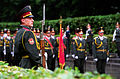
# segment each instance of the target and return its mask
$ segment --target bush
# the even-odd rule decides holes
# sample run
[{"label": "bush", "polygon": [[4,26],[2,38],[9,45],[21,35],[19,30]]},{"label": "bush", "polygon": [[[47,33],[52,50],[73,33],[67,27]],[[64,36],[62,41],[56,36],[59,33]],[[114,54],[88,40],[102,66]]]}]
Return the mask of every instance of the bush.
[{"label": "bush", "polygon": [[[74,34],[74,30],[78,27],[83,28],[84,33],[85,33],[87,24],[88,24],[89,22],[92,27],[94,33],[97,33],[97,30],[95,30],[99,27],[103,26],[105,29],[105,33],[108,34],[112,34],[115,28],[116,22],[120,22],[120,14],[115,14],[113,15],[98,16],[92,16],[78,17],[73,18],[63,19],[63,23],[62,23],[64,28],[66,28],[67,25],[70,25],[71,33]],[[45,29],[47,26],[51,26],[54,27],[57,34],[59,33],[59,20],[46,20],[46,22]],[[0,26],[3,30],[3,28],[8,27],[8,28],[13,29],[18,28],[19,23],[17,22],[15,23],[0,23]],[[41,25],[40,21],[36,21],[34,22],[34,26],[35,28],[39,27],[41,30]]]},{"label": "bush", "polygon": [[79,71],[76,67],[74,71],[72,68],[68,68],[67,66],[66,70],[61,70],[60,68],[56,68],[54,72],[43,68],[41,67],[40,66],[37,70],[31,69],[25,69],[15,66],[11,66],[11,67],[7,65],[5,64],[7,63],[1,62],[0,63],[3,63],[2,64],[2,65],[0,64],[0,79],[111,79],[113,78],[109,75],[105,74],[101,74],[101,75],[96,72],[87,72],[83,74],[79,73]]}]

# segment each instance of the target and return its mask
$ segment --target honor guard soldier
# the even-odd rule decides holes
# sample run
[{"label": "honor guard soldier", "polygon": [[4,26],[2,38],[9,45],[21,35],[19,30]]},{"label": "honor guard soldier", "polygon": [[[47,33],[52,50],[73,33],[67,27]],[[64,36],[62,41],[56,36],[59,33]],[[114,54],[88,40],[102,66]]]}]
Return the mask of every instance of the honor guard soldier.
[{"label": "honor guard soldier", "polygon": [[4,52],[3,54],[4,46],[4,41],[3,34],[4,34],[3,30],[1,30],[0,35],[0,61],[4,61]]},{"label": "honor guard soldier", "polygon": [[101,74],[105,73],[106,60],[107,62],[109,59],[109,55],[108,44],[107,37],[103,36],[104,34],[103,26],[102,28],[101,26],[98,30],[98,32],[99,36],[94,38],[93,47],[93,51],[94,61],[96,61],[96,65],[97,71]]},{"label": "honor guard soldier", "polygon": [[93,38],[93,34],[90,24],[88,24],[87,27],[88,30],[86,32],[86,40],[89,50],[89,54],[92,55],[92,46]]},{"label": "honor guard soldier", "polygon": [[118,56],[120,59],[120,30],[119,26],[120,26],[118,22],[117,22],[115,31],[114,32],[112,42],[115,42],[116,44]]},{"label": "honor guard soldier", "polygon": [[52,38],[51,39],[50,29],[49,29],[46,34],[46,37],[44,37],[45,42],[44,46],[45,44],[45,53],[47,53],[47,57],[46,55],[47,59],[47,65],[48,69],[52,70],[53,71],[54,71],[53,66],[54,65],[56,64],[53,63],[53,59],[55,56],[53,55],[55,55],[53,51],[54,48],[52,44],[54,43],[52,42],[54,42]]},{"label": "honor guard soldier", "polygon": [[5,53],[5,59],[7,62],[7,64],[8,62],[10,66],[11,64],[12,53],[11,55],[12,44],[10,34],[10,30],[8,28],[7,33],[7,37],[4,39],[5,41],[6,53],[5,51],[6,55]]},{"label": "honor guard soldier", "polygon": [[29,69],[33,67],[37,67],[40,66],[40,61],[41,63],[39,55],[39,50],[40,48],[37,42],[37,39],[35,35],[31,30],[31,29],[33,26],[33,21],[34,23],[33,17],[34,17],[31,12],[31,6],[28,5],[26,6],[21,10],[19,11],[18,16],[20,21],[20,25],[21,29],[19,29],[16,35],[15,40],[15,60],[18,59],[19,56],[20,61],[19,65],[20,67]]},{"label": "honor guard soldier", "polygon": [[86,50],[87,50],[86,42],[84,38],[83,37],[83,33],[82,28],[79,33],[79,37],[76,39],[75,40],[73,43],[73,46],[74,54],[73,54],[75,59],[74,62],[74,66],[77,67],[78,67],[78,68],[82,74],[83,72],[84,74],[84,65],[85,61],[87,58],[86,54],[87,54]]},{"label": "honor guard soldier", "polygon": [[53,57],[53,62],[54,66],[53,64],[53,69],[55,69],[55,61],[57,57],[57,41],[55,35],[55,31],[53,27],[51,33],[51,38],[52,38],[54,42],[52,44],[54,48],[53,53],[54,51],[54,56],[56,57]]},{"label": "honor guard soldier", "polygon": [[67,39],[66,37],[66,42],[67,46],[66,44],[67,48],[67,56],[66,54],[67,58],[69,53],[70,55],[70,28],[68,24],[66,31],[65,32]]}]

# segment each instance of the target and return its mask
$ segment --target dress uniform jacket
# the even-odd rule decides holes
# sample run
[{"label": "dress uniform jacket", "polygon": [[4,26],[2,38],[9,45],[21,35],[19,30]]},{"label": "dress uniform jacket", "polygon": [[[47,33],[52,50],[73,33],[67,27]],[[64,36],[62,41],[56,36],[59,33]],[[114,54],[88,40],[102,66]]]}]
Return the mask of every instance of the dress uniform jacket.
[{"label": "dress uniform jacket", "polygon": [[2,37],[0,37],[0,60],[3,60],[4,58],[4,52],[3,54],[4,46],[4,38]]},{"label": "dress uniform jacket", "polygon": [[5,45],[6,49],[6,52],[5,59],[9,64],[10,66],[11,64],[11,57],[12,57],[11,53],[12,47],[11,38],[10,37],[6,37],[8,38],[4,39],[6,46]]},{"label": "dress uniform jacket", "polygon": [[[105,73],[106,60],[109,55],[108,49],[108,45],[107,38],[103,36],[102,38],[98,36],[99,37],[95,37],[94,39],[93,46],[93,54],[94,58],[97,58],[98,59],[96,63],[96,67],[98,72],[101,74]],[[100,38],[101,38],[101,39],[100,40]]]},{"label": "dress uniform jacket", "polygon": [[29,27],[21,25],[22,28],[18,30],[18,31],[15,38],[15,57],[16,55],[15,60],[17,56],[21,56],[18,58],[21,58],[19,65],[20,67],[27,68],[33,68],[31,67],[40,65],[40,59],[38,51],[39,52],[38,48],[39,49],[40,48],[37,42],[37,39],[35,35],[30,29]]},{"label": "dress uniform jacket", "polygon": [[111,40],[116,42],[117,51],[119,58],[120,56],[120,29],[118,28],[116,28],[113,35],[113,40]]},{"label": "dress uniform jacket", "polygon": [[[74,66],[78,67],[78,68],[82,74],[83,72],[84,74],[84,66],[86,53],[86,43],[85,39],[82,38],[80,41],[80,38],[76,39],[75,39],[73,43],[73,48],[74,52],[73,50],[75,56],[74,65]],[[75,58],[78,57],[77,59]]]},{"label": "dress uniform jacket", "polygon": [[53,59],[53,54],[54,56],[53,48],[54,48],[52,44],[53,44],[54,41],[53,40],[51,37],[47,38],[49,37],[44,37],[45,41],[45,45],[44,43],[45,47],[45,52],[47,52],[47,61],[48,69],[53,70],[54,70],[53,67],[53,61],[52,63]]},{"label": "dress uniform jacket", "polygon": [[120,42],[120,29],[116,29],[116,34],[115,39],[116,37],[116,42]]},{"label": "dress uniform jacket", "polygon": [[93,47],[93,52],[94,58],[102,59],[106,59],[107,57],[108,56],[109,56],[108,50],[108,46],[107,37],[103,36],[103,40],[100,40],[99,36],[94,38]]},{"label": "dress uniform jacket", "polygon": [[78,58],[85,58],[86,51],[87,47],[86,49],[86,43],[85,39],[80,40],[79,38],[77,39],[75,39],[73,43],[74,52],[75,56],[78,56]]}]

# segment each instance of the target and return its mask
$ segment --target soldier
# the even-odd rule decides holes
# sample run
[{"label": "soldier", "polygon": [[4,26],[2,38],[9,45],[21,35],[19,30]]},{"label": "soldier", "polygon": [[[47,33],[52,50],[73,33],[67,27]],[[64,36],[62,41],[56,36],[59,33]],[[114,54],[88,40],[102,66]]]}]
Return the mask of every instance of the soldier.
[{"label": "soldier", "polygon": [[51,38],[52,38],[54,42],[52,44],[54,48],[53,53],[54,51],[55,58],[54,56],[52,63],[53,61],[53,69],[55,69],[55,61],[58,55],[57,54],[57,49],[56,45],[57,43],[55,35],[55,31],[53,27],[51,33]]},{"label": "soldier", "polygon": [[86,50],[87,48],[85,39],[83,37],[83,32],[81,28],[81,31],[79,33],[79,37],[76,39],[75,40],[73,43],[73,48],[75,57],[73,58],[75,58],[74,62],[74,66],[77,67],[78,67],[78,68],[82,74],[83,72],[84,74],[84,65],[86,58],[87,60],[86,52],[87,54]]},{"label": "soldier", "polygon": [[68,24],[66,32],[65,31],[66,35],[67,39],[66,37],[66,42],[67,46],[66,44],[67,48],[67,52],[66,56],[67,58],[69,53],[70,55],[70,29]]},{"label": "soldier", "polygon": [[20,60],[19,66],[24,68],[28,68],[27,69],[37,66],[36,67],[40,66],[40,62],[39,51],[40,48],[37,42],[37,39],[35,35],[31,30],[31,29],[33,26],[33,21],[34,23],[33,17],[34,17],[31,12],[31,6],[27,5],[29,6],[25,6],[22,10],[19,11],[18,16],[21,24],[20,25],[21,29],[19,29],[16,35],[15,40],[15,60],[18,59],[19,56]]},{"label": "soldier", "polygon": [[4,39],[5,43],[6,50],[5,59],[7,62],[7,64],[8,62],[10,66],[11,65],[11,61],[12,55],[11,54],[12,44],[10,34],[10,30],[8,28],[7,33],[7,38]]},{"label": "soldier", "polygon": [[86,38],[85,38],[87,42],[89,50],[89,53],[92,57],[92,46],[93,38],[93,34],[90,24],[88,24],[87,27],[88,30],[86,32]]},{"label": "soldier", "polygon": [[98,32],[99,36],[94,38],[93,47],[93,51],[94,61],[96,61],[96,65],[97,71],[101,74],[105,73],[106,60],[107,62],[109,59],[109,55],[108,44],[107,37],[103,36],[104,34],[103,26],[102,28],[101,26],[98,30]]},{"label": "soldier", "polygon": [[116,44],[118,56],[120,59],[120,32],[119,23],[117,22],[115,31],[114,32],[112,42],[116,42]]},{"label": "soldier", "polygon": [[53,63],[53,59],[55,56],[54,52],[53,51],[54,48],[52,44],[53,44],[54,41],[53,40],[51,37],[50,30],[48,30],[46,34],[46,37],[44,37],[45,43],[45,51],[47,54],[47,63],[48,69],[52,70],[53,72],[54,70],[53,65],[54,67],[55,63]]},{"label": "soldier", "polygon": [[0,61],[3,61],[4,59],[4,52],[3,54],[4,47],[4,43],[3,32],[4,34],[3,30],[1,30],[0,35]]}]

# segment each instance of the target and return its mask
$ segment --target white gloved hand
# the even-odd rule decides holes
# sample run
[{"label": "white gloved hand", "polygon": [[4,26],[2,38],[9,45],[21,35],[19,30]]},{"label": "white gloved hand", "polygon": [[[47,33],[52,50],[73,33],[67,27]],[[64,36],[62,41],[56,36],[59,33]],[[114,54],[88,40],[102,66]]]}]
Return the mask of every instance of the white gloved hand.
[{"label": "white gloved hand", "polygon": [[54,53],[53,55],[53,59],[55,57]]},{"label": "white gloved hand", "polygon": [[78,59],[78,56],[75,56],[75,59]]},{"label": "white gloved hand", "polygon": [[92,60],[96,61],[94,62],[97,62],[99,60],[96,58]]},{"label": "white gloved hand", "polygon": [[108,56],[106,62],[110,61],[109,60],[109,57]]},{"label": "white gloved hand", "polygon": [[86,55],[85,60],[87,60],[87,56]]},{"label": "white gloved hand", "polygon": [[44,53],[44,54],[47,60],[47,52]]},{"label": "white gloved hand", "polygon": [[40,58],[42,56],[40,52],[39,54]]},{"label": "white gloved hand", "polygon": [[70,55],[66,54],[66,58],[67,57]]},{"label": "white gloved hand", "polygon": [[73,53],[72,57],[74,58],[75,56]]}]

